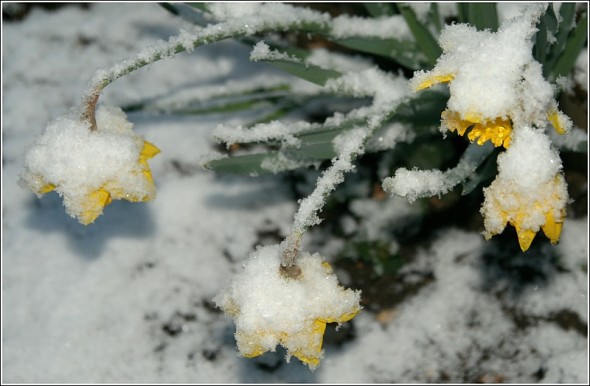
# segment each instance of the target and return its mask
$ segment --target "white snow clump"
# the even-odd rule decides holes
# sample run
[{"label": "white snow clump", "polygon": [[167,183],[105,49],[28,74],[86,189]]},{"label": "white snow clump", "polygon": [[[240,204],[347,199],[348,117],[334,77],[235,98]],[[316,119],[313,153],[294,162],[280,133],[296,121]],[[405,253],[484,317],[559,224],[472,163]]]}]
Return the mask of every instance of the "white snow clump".
[{"label": "white snow clump", "polygon": [[280,272],[281,256],[279,244],[258,248],[251,256],[240,273],[235,275],[230,285],[216,296],[214,300],[223,311],[234,318],[236,329],[235,335],[240,355],[247,357],[255,357],[267,351],[275,351],[275,347],[280,344],[288,350],[287,361],[293,354],[313,369],[318,365],[323,353],[321,346],[326,323],[336,322],[341,323],[352,319],[360,310],[360,292],[340,287],[337,280],[330,267],[319,254],[302,253],[297,260],[297,265],[302,271],[297,278],[286,277]]}]

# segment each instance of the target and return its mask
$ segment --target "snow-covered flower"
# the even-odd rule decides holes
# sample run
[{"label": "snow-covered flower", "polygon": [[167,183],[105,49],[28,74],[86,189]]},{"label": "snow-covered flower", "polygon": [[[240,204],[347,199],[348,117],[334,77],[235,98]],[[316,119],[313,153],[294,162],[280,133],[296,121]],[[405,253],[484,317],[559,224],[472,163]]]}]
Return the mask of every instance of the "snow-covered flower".
[{"label": "snow-covered flower", "polygon": [[279,245],[274,245],[260,248],[251,255],[242,272],[235,276],[230,286],[218,294],[215,301],[222,310],[233,318],[236,325],[235,337],[240,355],[250,358],[258,356],[268,351],[274,351],[278,343],[287,349],[287,361],[293,355],[309,366],[313,370],[318,366],[323,353],[322,346],[326,323],[343,323],[352,319],[360,310],[360,291],[355,291],[341,287],[329,264],[323,261],[321,255],[305,253],[298,257],[297,264],[301,271],[297,277],[293,278],[281,274],[279,267],[281,262]]},{"label": "snow-covered flower", "polygon": [[489,140],[497,147],[502,146],[506,148],[510,145],[513,128],[518,126],[531,125],[543,127],[550,122],[558,133],[565,133],[571,126],[571,121],[557,108],[552,85],[543,78],[541,64],[535,61],[532,55],[533,37],[537,20],[542,14],[546,5],[534,4],[517,17],[507,21],[494,33],[489,30],[479,31],[474,27],[464,24],[449,25],[442,31],[439,42],[443,52],[433,69],[427,72],[421,70],[416,72],[410,83],[414,91],[425,89],[440,83],[448,83],[450,92],[447,108],[442,114],[441,131],[454,131],[463,136],[470,126],[468,138],[480,145]]},{"label": "snow-covered flower", "polygon": [[55,190],[62,197],[67,213],[85,225],[92,223],[103,212],[103,208],[114,200],[123,199],[133,202],[146,201],[155,198],[155,188],[151,172],[147,160],[159,153],[159,149],[133,132],[133,124],[129,122],[121,109],[102,105],[96,112],[97,129],[92,132],[88,123],[68,117],[61,118],[51,124],[26,153],[20,183],[31,190],[39,196]]},{"label": "snow-covered flower", "polygon": [[489,187],[484,189],[485,198],[481,210],[484,220],[485,231],[484,236],[488,239],[504,230],[507,223],[515,227],[521,249],[526,252],[540,228],[554,245],[559,240],[565,216],[568,198],[567,185],[561,172],[562,164],[557,152],[551,147],[550,139],[543,133],[528,126],[514,132],[513,145],[498,157],[498,175]]}]

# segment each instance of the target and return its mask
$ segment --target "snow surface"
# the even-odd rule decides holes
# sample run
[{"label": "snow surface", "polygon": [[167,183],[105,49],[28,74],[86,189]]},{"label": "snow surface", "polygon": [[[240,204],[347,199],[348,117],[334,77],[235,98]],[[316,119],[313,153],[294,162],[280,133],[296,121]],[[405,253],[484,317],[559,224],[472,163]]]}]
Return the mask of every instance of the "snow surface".
[{"label": "snow surface", "polygon": [[[588,335],[566,323],[558,323],[560,315],[571,315],[588,330],[588,218],[566,219],[559,246],[543,245],[522,254],[493,239],[487,243],[479,233],[452,229],[441,230],[434,242],[420,246],[415,261],[402,268],[403,277],[412,281],[429,274],[433,279],[396,306],[376,314],[364,309],[352,322],[355,337],[340,345],[326,343],[323,361],[314,373],[296,360],[283,364],[284,351],[248,360],[237,355],[233,321],[214,307],[212,299],[225,287],[257,244],[269,243],[262,235],[275,232],[283,236],[288,233],[297,207],[281,176],[242,178],[215,175],[196,166],[203,155],[212,151],[212,130],[226,118],[221,115],[186,117],[128,114],[135,131],[163,151],[149,162],[157,189],[157,199],[147,203],[113,202],[93,225],[84,227],[67,215],[57,194],[51,192],[40,199],[17,185],[25,150],[50,122],[75,107],[96,69],[106,67],[189,27],[154,4],[98,3],[89,10],[69,6],[53,12],[34,10],[22,23],[3,23],[2,157],[2,382],[108,383],[154,382],[227,383],[276,383],[471,382],[486,380],[509,382],[588,383]],[[203,47],[142,69],[106,87],[100,102],[119,105],[184,89],[188,84],[197,91],[263,75],[282,76],[267,65],[248,62],[249,49],[234,43],[226,42]],[[387,212],[381,207],[389,204],[400,208],[382,221],[401,227],[412,207],[404,199],[392,198],[377,205],[354,205],[367,218]],[[531,266],[537,279],[527,284],[516,279],[520,266]],[[330,243],[320,253],[330,259]],[[551,261],[559,259],[559,270]]]}]

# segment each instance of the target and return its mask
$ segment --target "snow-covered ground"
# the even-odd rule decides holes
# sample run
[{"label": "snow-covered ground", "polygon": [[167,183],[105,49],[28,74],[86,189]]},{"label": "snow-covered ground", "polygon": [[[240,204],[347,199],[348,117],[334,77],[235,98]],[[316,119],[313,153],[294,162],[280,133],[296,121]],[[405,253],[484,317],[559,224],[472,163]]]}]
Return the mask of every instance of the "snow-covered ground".
[{"label": "snow-covered ground", "polygon": [[[227,117],[218,114],[188,117],[129,114],[136,131],[163,151],[149,161],[157,188],[157,199],[147,203],[113,202],[94,224],[84,227],[65,213],[61,200],[54,192],[40,199],[17,185],[25,149],[49,122],[75,106],[96,69],[109,66],[164,38],[177,34],[182,24],[156,4],[96,3],[88,8],[66,7],[53,12],[36,9],[21,22],[4,22],[2,30],[2,161],[2,381],[9,383],[158,383],[268,383],[511,382],[588,383],[588,217],[567,218],[559,246],[540,244],[523,255],[494,241],[486,242],[480,234],[452,228],[441,230],[435,241],[420,247],[411,263],[403,267],[400,275],[409,283],[421,283],[417,290],[394,307],[374,313],[366,309],[352,321],[345,343],[325,342],[325,356],[315,373],[295,359],[286,364],[283,349],[252,359],[239,358],[235,345],[233,321],[217,309],[211,299],[226,285],[257,244],[269,243],[268,234],[286,235],[298,206],[282,176],[247,178],[219,176],[198,166],[201,158],[212,151],[211,131]],[[204,90],[232,79],[246,79],[260,75],[285,76],[263,64],[248,62],[249,50],[235,43],[225,42],[195,50],[145,68],[108,86],[100,101],[116,105],[162,95],[188,86]],[[366,216],[391,213],[390,222],[412,211],[404,199],[391,199],[378,203],[356,203]],[[345,283],[351,279],[339,271]]]}]

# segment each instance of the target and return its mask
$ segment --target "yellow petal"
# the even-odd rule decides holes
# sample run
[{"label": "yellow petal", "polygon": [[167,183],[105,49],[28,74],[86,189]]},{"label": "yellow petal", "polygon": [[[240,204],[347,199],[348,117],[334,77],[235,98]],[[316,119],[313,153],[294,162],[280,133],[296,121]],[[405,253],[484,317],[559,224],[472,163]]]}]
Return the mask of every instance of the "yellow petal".
[{"label": "yellow petal", "polygon": [[445,126],[451,131],[457,131],[458,134],[462,136],[464,135],[466,131],[473,123],[461,119],[459,114],[452,111],[446,110],[441,113],[444,128]]},{"label": "yellow petal", "polygon": [[40,188],[38,193],[41,194],[45,194],[50,192],[54,190],[57,187],[53,184],[48,184],[44,185]]},{"label": "yellow petal", "polygon": [[522,228],[518,225],[514,225],[516,229],[518,237],[518,241],[521,249],[524,252],[529,249],[530,246],[536,234],[537,233],[529,229],[524,229]]},{"label": "yellow petal", "polygon": [[319,365],[323,341],[323,337],[326,327],[326,322],[317,318],[313,323],[311,331],[308,333],[308,337],[310,344],[304,349],[300,349],[292,353],[292,355],[309,365],[313,369]]},{"label": "yellow petal", "polygon": [[421,83],[416,87],[416,91],[422,90],[423,89],[432,87],[434,85],[441,83],[446,83],[451,81],[454,79],[454,75],[450,74],[446,74],[448,75],[437,75],[429,77],[428,77]]},{"label": "yellow petal", "polygon": [[465,115],[464,119],[472,124],[482,123],[481,115],[477,113],[473,112],[469,112]]},{"label": "yellow petal", "polygon": [[147,141],[144,141],[144,145],[140,154],[140,158],[144,160],[146,160],[153,157],[159,153],[160,153],[160,150],[154,145]]},{"label": "yellow petal", "polygon": [[242,353],[241,355],[246,358],[253,358],[261,355],[265,353],[266,351],[261,346],[257,345],[253,346],[250,352]]},{"label": "yellow petal", "polygon": [[84,225],[87,225],[95,221],[95,220],[102,212],[104,207],[112,202],[110,193],[105,190],[101,188],[97,190],[92,192],[86,197],[84,205],[85,208],[79,217],[79,221]]},{"label": "yellow petal", "polygon": [[550,240],[552,244],[556,244],[559,240],[560,236],[563,226],[563,216],[557,221],[555,220],[553,215],[550,211],[546,216],[546,223],[541,227],[544,233]]},{"label": "yellow petal", "polygon": [[555,129],[557,133],[562,134],[564,134],[566,131],[561,122],[560,116],[558,111],[554,111],[548,114],[548,119]]},{"label": "yellow petal", "polygon": [[[153,184],[153,178],[147,160],[151,158],[160,153],[159,149],[148,141],[144,141],[144,145],[140,154],[139,165],[142,167],[144,176],[149,182]],[[147,197],[140,199],[135,201],[145,201],[150,199],[153,197]]]},{"label": "yellow petal", "polygon": [[244,331],[238,330],[235,334],[236,341],[240,355],[247,358],[251,358],[259,356],[265,353],[268,349],[263,348],[262,341],[269,338],[270,335],[272,339],[272,333],[264,331],[257,331],[253,333],[245,333]]}]

